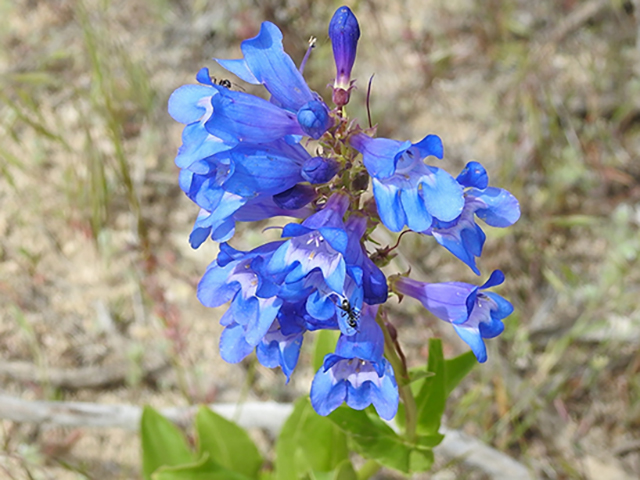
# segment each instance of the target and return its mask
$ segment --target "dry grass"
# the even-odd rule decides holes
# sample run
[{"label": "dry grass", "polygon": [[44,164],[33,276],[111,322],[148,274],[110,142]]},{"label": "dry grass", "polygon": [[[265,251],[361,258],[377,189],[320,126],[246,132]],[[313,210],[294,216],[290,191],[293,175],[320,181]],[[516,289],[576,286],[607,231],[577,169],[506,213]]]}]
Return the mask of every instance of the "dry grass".
[{"label": "dry grass", "polygon": [[[471,159],[485,163],[494,184],[511,190],[521,201],[524,216],[512,230],[490,232],[481,270],[503,269],[509,280],[500,292],[517,306],[503,335],[490,343],[490,360],[466,381],[449,409],[448,424],[476,435],[530,466],[543,479],[639,478],[640,474],[640,303],[640,235],[639,91],[638,13],[631,2],[416,1],[383,2],[353,2],[363,33],[355,74],[361,87],[354,96],[353,114],[364,119],[364,84],[374,72],[372,113],[381,135],[416,140],[428,133],[438,133],[446,143],[446,166],[453,174]],[[311,34],[320,39],[306,73],[312,87],[324,95],[333,73],[326,29],[333,7],[306,0],[227,3],[178,0],[172,1],[26,0],[0,3],[0,348],[3,362],[31,361],[39,374],[29,383],[4,380],[4,389],[28,397],[162,405],[251,396],[285,401],[307,390],[311,372],[302,370],[285,389],[283,378],[249,362],[234,367],[224,364],[216,353],[219,330],[215,313],[198,306],[193,286],[215,254],[214,245],[192,252],[186,242],[196,210],[179,192],[173,158],[181,132],[165,113],[168,95],[203,66],[213,67],[210,57],[237,57],[239,41],[255,33],[261,20],[274,20],[284,31],[287,51],[299,62]],[[9,478],[132,478],[138,470],[137,439],[117,431],[71,431],[3,422],[1,467]],[[51,384],[47,369],[109,364],[124,358],[131,362],[130,375],[105,388],[70,390]],[[411,260],[415,272],[432,281],[472,280],[469,271],[428,240],[414,237],[404,245],[421,256]],[[434,333],[444,335],[451,355],[460,347],[445,330],[408,301],[395,318],[415,364],[425,359],[421,346]],[[143,354],[152,349],[167,357],[171,368],[148,378],[141,369]],[[246,228],[237,241],[242,247],[260,240]],[[473,473],[458,471],[459,478],[474,478]]]}]

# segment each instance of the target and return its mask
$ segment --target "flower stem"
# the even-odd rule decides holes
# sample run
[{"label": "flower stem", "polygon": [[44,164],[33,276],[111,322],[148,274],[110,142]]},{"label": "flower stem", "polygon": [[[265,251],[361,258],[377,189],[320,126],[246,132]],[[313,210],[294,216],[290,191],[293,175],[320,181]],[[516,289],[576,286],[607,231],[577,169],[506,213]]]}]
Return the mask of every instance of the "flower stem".
[{"label": "flower stem", "polygon": [[417,406],[410,385],[410,379],[406,364],[405,358],[401,351],[398,342],[394,340],[386,323],[382,309],[379,309],[378,315],[376,319],[384,334],[385,342],[385,356],[392,366],[394,370],[399,390],[399,394],[404,404],[405,410],[405,430],[404,434],[409,442],[414,442],[416,438],[417,416]]}]

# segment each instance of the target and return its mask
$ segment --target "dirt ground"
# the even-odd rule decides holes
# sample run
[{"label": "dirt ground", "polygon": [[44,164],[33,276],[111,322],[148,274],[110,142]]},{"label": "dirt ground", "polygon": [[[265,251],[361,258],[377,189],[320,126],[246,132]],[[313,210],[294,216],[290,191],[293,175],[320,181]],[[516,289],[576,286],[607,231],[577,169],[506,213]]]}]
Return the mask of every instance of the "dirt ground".
[{"label": "dirt ground", "polygon": [[[470,159],[482,162],[493,184],[509,190],[520,200],[523,216],[510,230],[491,229],[480,265],[484,279],[492,269],[502,268],[508,279],[500,291],[516,308],[500,338],[489,341],[489,362],[475,369],[454,394],[447,411],[447,426],[465,431],[526,465],[540,479],[631,479],[640,477],[640,233],[640,76],[640,1],[409,0],[347,2],[359,18],[362,33],[354,75],[359,83],[348,111],[364,123],[366,83],[374,73],[370,112],[381,136],[414,141],[436,132],[446,144],[442,166],[455,175]],[[167,98],[176,87],[193,82],[197,69],[207,65],[217,77],[226,75],[210,58],[239,58],[241,40],[255,35],[262,20],[274,21],[284,31],[286,51],[299,63],[311,35],[319,40],[304,73],[311,87],[327,98],[334,70],[326,28],[337,3],[306,0],[227,1],[181,0],[5,0],[0,6],[0,393],[28,399],[162,406],[253,400],[290,401],[308,392],[312,375],[307,348],[289,385],[280,372],[263,368],[252,358],[235,366],[224,363],[217,354],[221,310],[204,309],[195,298],[195,284],[218,251],[212,242],[192,251],[187,241],[197,210],[179,191],[174,160],[182,127],[166,114]],[[0,479],[137,479],[140,466],[138,436],[116,428],[64,428],[50,424],[1,422]],[[465,345],[414,302],[392,303],[390,315],[413,366],[425,362],[428,337],[442,335],[448,356],[465,351]],[[405,236],[402,256],[386,269],[389,274],[411,267],[415,277],[430,281],[476,281],[471,271],[428,238]],[[232,244],[249,249],[264,240],[263,224],[240,227]],[[435,471],[442,478],[485,478],[482,474],[439,462]],[[380,232],[382,243],[395,239]],[[238,84],[253,94],[261,90]]]}]

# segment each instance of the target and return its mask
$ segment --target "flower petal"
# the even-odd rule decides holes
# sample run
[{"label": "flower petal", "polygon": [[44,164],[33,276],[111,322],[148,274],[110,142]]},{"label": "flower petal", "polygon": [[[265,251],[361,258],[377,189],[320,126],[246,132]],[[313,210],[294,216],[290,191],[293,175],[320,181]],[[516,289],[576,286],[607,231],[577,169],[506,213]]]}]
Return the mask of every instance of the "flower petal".
[{"label": "flower petal", "polygon": [[374,178],[373,181],[373,190],[379,216],[384,225],[390,230],[394,232],[398,232],[402,230],[407,221],[405,213],[402,207],[400,195],[400,189],[392,183],[385,184]]},{"label": "flower petal", "polygon": [[217,60],[223,67],[227,68],[244,80],[250,79],[247,70],[251,73],[253,77],[258,83],[262,83],[279,105],[288,110],[296,111],[307,102],[314,100],[314,96],[289,55],[284,52],[282,41],[282,34],[276,25],[270,22],[263,22],[259,34],[255,37],[242,42],[241,48],[244,55],[245,69],[238,63],[229,65],[229,61]]},{"label": "flower petal", "polygon": [[210,86],[198,85],[184,85],[175,90],[171,95],[168,102],[168,110],[170,115],[177,121],[184,124],[189,124],[199,121],[207,112],[211,113],[210,100],[205,103],[201,100],[209,98],[217,94],[216,90]]},{"label": "flower petal", "polygon": [[347,396],[347,382],[343,379],[339,380],[335,379],[332,369],[324,370],[324,367],[321,367],[314,377],[311,387],[310,394],[311,403],[315,411],[320,415],[325,416],[331,413],[343,403]]},{"label": "flower petal", "polygon": [[445,222],[453,220],[461,214],[464,206],[463,188],[450,174],[443,170],[436,167],[428,167],[430,173],[422,177],[420,182],[421,194],[427,210],[434,217]]},{"label": "flower petal", "polygon": [[227,327],[226,327],[222,333],[220,341],[220,355],[227,363],[237,363],[241,361],[253,351],[254,347],[245,341],[244,330],[240,325],[234,323]]},{"label": "flower petal", "polygon": [[408,229],[418,232],[425,230],[431,226],[433,218],[426,209],[418,190],[418,188],[406,188],[401,190],[400,195],[401,204],[406,216]]},{"label": "flower petal", "polygon": [[503,189],[493,187],[489,187],[481,191],[473,189],[467,194],[475,197],[485,204],[487,208],[480,208],[476,210],[475,214],[489,225],[496,227],[507,227],[515,223],[520,218],[520,208],[518,200],[509,192]]},{"label": "flower petal", "polygon": [[478,329],[465,326],[466,325],[453,325],[456,332],[463,341],[468,344],[479,362],[482,363],[486,362],[487,358],[487,354],[486,347]]}]

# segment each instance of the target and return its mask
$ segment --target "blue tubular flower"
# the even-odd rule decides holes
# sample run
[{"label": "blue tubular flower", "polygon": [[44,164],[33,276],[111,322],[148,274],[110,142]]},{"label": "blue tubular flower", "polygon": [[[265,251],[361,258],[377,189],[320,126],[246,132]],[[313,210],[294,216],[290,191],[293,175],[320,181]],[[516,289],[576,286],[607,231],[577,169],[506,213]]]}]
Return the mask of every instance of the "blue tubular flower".
[{"label": "blue tubular flower", "polygon": [[265,143],[274,141],[289,135],[302,135],[306,133],[301,128],[295,115],[261,98],[242,92],[232,91],[221,86],[213,85],[218,91],[218,95],[211,96],[211,103],[213,107],[213,113],[205,123],[206,131],[232,145],[242,142],[259,143]]},{"label": "blue tubular flower", "polygon": [[426,165],[422,160],[431,155],[442,158],[443,152],[441,139],[434,135],[429,135],[416,144],[381,138],[374,139],[363,134],[356,134],[350,138],[351,145],[363,154],[363,162],[368,172],[373,178],[373,191],[381,220],[391,231],[399,232],[406,224],[410,230],[419,232],[428,229],[434,219],[447,222],[456,219],[463,210],[464,202],[462,187],[455,179],[442,169]]},{"label": "blue tubular flower", "polygon": [[339,164],[333,158],[318,157],[320,156],[311,158],[304,163],[301,174],[304,179],[312,184],[322,184],[331,180],[339,171]]},{"label": "blue tubular flower", "polygon": [[323,367],[316,373],[311,388],[310,396],[312,405],[318,414],[327,416],[344,402],[351,408],[361,410],[373,404],[380,417],[386,420],[392,419],[397,412],[399,397],[397,385],[392,367],[383,357],[384,345],[383,333],[375,321],[376,307],[364,306],[362,312],[360,330],[353,336],[340,336],[335,353],[325,356]]},{"label": "blue tubular flower", "polygon": [[280,367],[285,375],[288,383],[291,375],[297,364],[303,339],[304,328],[301,328],[296,325],[288,328],[286,324],[281,326],[280,321],[276,320],[262,340],[256,348],[256,354],[259,361],[263,366],[270,368]]},{"label": "blue tubular flower", "polygon": [[483,166],[476,162],[469,162],[457,179],[460,184],[467,188],[464,193],[465,197],[465,203],[462,214],[452,222],[444,222],[434,221],[431,227],[422,233],[433,235],[438,242],[466,264],[478,275],[480,274],[475,262],[475,258],[481,255],[485,239],[485,234],[475,222],[476,215],[485,221],[488,225],[496,227],[508,227],[517,221],[520,215],[520,210],[518,201],[512,194],[505,190],[493,187],[488,187],[488,176]]},{"label": "blue tubular flower", "polygon": [[247,197],[254,197],[260,194],[269,194],[274,195],[289,189],[296,184],[304,180],[301,174],[303,163],[309,159],[310,155],[299,145],[289,145],[283,141],[278,141],[270,144],[242,144],[233,149],[221,153],[215,156],[215,161],[224,165],[229,164],[228,176],[221,182],[221,186],[226,191]]},{"label": "blue tubular flower", "polygon": [[215,208],[213,212],[202,208],[200,210],[189,238],[189,241],[192,248],[196,249],[210,236],[214,241],[221,242],[225,242],[232,238],[235,232],[235,220],[232,215],[244,205],[245,205],[247,200],[237,195],[231,194],[224,191],[220,197],[220,208]]},{"label": "blue tubular flower", "polygon": [[270,93],[275,103],[290,111],[297,111],[304,105],[317,98],[307,85],[302,75],[298,70],[289,55],[284,52],[282,42],[283,36],[277,26],[270,22],[263,22],[259,34],[255,37],[242,42],[241,47],[244,58],[236,60],[215,59],[220,65],[246,82],[254,84],[263,84]]},{"label": "blue tubular flower", "polygon": [[388,288],[386,278],[384,274],[373,262],[369,257],[360,240],[366,229],[367,223],[367,218],[362,215],[352,215],[348,220],[346,224],[346,228],[349,234],[349,242],[346,260],[349,267],[354,268],[360,268],[362,272],[363,301],[370,305],[380,304],[386,302],[388,295]]},{"label": "blue tubular flower", "polygon": [[285,226],[282,237],[293,237],[281,245],[271,258],[268,268],[271,273],[289,272],[286,279],[289,283],[298,281],[315,269],[319,269],[325,282],[333,291],[341,292],[344,287],[346,268],[344,256],[348,242],[348,237],[343,225],[342,218],[348,206],[348,196],[336,194],[331,197],[323,210],[309,217],[301,224],[289,224]]},{"label": "blue tubular flower", "polygon": [[336,77],[334,83],[334,88],[333,99],[337,106],[341,107],[347,104],[349,100],[349,93],[351,89],[351,82],[350,80],[352,68],[355,61],[357,46],[360,35],[359,25],[355,16],[348,7],[344,6],[337,10],[331,20],[328,30],[332,45],[336,67]]},{"label": "blue tubular flower", "polygon": [[[265,144],[242,143],[231,149],[195,163],[188,169],[182,170],[180,174],[180,185],[187,196],[202,208],[192,234],[191,244],[196,248],[205,240],[209,233],[215,241],[226,241],[233,235],[235,224],[233,217],[241,208],[251,201],[255,204],[258,198],[272,205],[271,197],[290,190],[300,182],[304,180],[301,174],[303,164],[311,158],[304,148],[298,144],[291,145],[282,140]],[[283,206],[288,210],[296,210],[310,202],[315,196],[307,194],[298,196],[294,206]]]},{"label": "blue tubular flower", "polygon": [[220,346],[221,357],[229,363],[238,363],[261,342],[271,327],[284,301],[276,296],[261,298],[256,295],[263,281],[259,273],[263,262],[268,259],[282,242],[273,242],[259,247],[250,252],[238,251],[226,244],[221,244],[218,259],[209,266],[198,286],[198,298],[205,307],[217,307],[231,300],[230,307],[221,319],[221,324],[226,327],[221,337]]},{"label": "blue tubular flower", "polygon": [[[177,121],[186,124],[182,136],[183,145],[179,148],[175,163],[179,168],[188,168],[196,162],[217,153],[231,148],[233,144],[227,143],[206,131],[205,126],[206,121],[211,117],[213,110],[211,99],[218,92],[210,83],[205,85],[186,85],[179,88],[172,93],[168,103],[169,114]],[[208,78],[208,69],[203,69],[198,75],[198,79]]]},{"label": "blue tubular flower", "polygon": [[284,52],[282,42],[282,33],[275,25],[269,22],[263,22],[260,32],[256,37],[243,41],[241,47],[244,55],[244,59],[232,60],[215,59],[219,64],[245,81],[255,84],[263,84],[272,95],[271,103],[280,107],[289,112],[295,112],[300,127],[304,133],[315,139],[319,139],[333,124],[333,120],[330,116],[328,107],[324,103],[319,96],[310,90],[301,74],[289,56]]},{"label": "blue tubular flower", "polygon": [[319,322],[336,322],[343,334],[352,336],[357,330],[357,320],[345,316],[341,306],[343,301],[347,300],[354,311],[358,312],[363,302],[363,269],[358,266],[347,265],[345,259],[350,242],[349,235],[342,219],[349,204],[349,198],[343,194],[334,194],[322,210],[312,215],[301,224],[289,224],[285,226],[282,237],[290,237],[272,256],[267,266],[269,275],[282,276],[285,285],[290,285],[289,291],[293,292],[302,288],[309,289],[299,300],[305,299],[305,308],[309,315]]},{"label": "blue tubular flower", "polygon": [[478,361],[482,363],[487,360],[487,353],[483,338],[493,338],[503,332],[504,326],[502,320],[513,312],[512,304],[496,293],[480,291],[504,283],[504,274],[497,269],[484,284],[479,287],[461,282],[453,282],[430,284],[421,282],[400,276],[394,279],[395,291],[401,294],[410,296],[417,299],[433,314],[437,317],[452,324],[456,332],[462,340],[470,346]]},{"label": "blue tubular flower", "polygon": [[213,212],[201,208],[189,239],[192,248],[197,248],[210,236],[215,242],[225,242],[232,238],[235,232],[235,222],[245,222],[258,221],[278,216],[284,216],[298,218],[305,218],[313,211],[309,208],[304,206],[294,209],[286,209],[277,204],[270,195],[261,195],[248,199],[224,191],[220,199],[220,207]]}]

